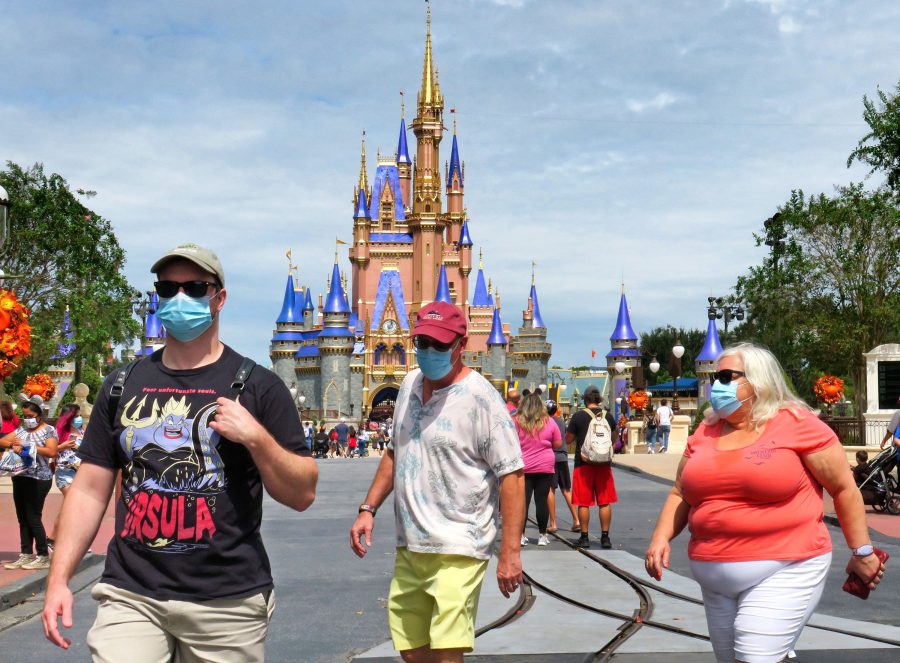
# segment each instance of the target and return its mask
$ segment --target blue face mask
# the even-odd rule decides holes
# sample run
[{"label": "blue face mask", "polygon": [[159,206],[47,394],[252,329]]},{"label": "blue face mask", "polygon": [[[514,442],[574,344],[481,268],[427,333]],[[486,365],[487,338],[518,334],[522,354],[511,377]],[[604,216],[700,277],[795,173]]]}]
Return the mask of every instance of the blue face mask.
[{"label": "blue face mask", "polygon": [[726,417],[732,414],[740,408],[743,402],[750,400],[751,396],[743,401],[737,398],[737,386],[733,381],[728,384],[722,384],[720,381],[716,380],[712,387],[710,398],[711,404],[716,414],[723,417]]},{"label": "blue face mask", "polygon": [[441,351],[431,348],[416,350],[417,361],[424,376],[430,380],[435,381],[441,380],[449,374],[452,369],[452,355],[454,348],[445,351]]},{"label": "blue face mask", "polygon": [[179,291],[173,298],[161,298],[156,314],[161,323],[165,326],[167,334],[182,342],[188,342],[194,340],[206,331],[212,324],[213,320],[209,305],[210,297],[193,298]]},{"label": "blue face mask", "polygon": [[73,426],[78,429],[82,428],[83,422],[83,418],[80,416],[76,416],[72,421]]}]

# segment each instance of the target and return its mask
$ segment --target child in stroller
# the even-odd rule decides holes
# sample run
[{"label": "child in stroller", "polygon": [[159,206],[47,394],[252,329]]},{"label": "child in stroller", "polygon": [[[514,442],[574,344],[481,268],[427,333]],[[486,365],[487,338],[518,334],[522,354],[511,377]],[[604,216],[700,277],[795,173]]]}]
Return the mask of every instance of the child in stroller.
[{"label": "child in stroller", "polygon": [[895,515],[900,514],[900,493],[898,493],[895,479],[889,474],[896,453],[893,448],[888,448],[877,455],[870,463],[866,463],[867,455],[863,452],[857,452],[858,466],[853,468],[854,477],[862,495],[864,503],[872,506],[875,511],[886,512]]}]

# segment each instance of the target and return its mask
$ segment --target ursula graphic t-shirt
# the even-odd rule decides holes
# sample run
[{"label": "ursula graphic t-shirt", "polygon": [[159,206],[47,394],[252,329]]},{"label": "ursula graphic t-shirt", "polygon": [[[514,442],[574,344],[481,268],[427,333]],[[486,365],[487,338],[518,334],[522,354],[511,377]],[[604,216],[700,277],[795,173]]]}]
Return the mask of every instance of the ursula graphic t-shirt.
[{"label": "ursula graphic t-shirt", "polygon": [[[221,357],[214,363],[193,370],[171,370],[162,365],[162,350],[136,364],[127,381],[110,431],[108,393],[114,374],[104,382],[78,455],[84,462],[122,470],[122,496],[116,507],[116,529],[109,546],[103,581],[118,587],[158,599],[197,600],[246,597],[272,588],[271,568],[260,535],[263,487],[259,473],[246,447],[221,437],[208,426],[219,397],[233,398],[231,384],[243,358],[226,346]],[[299,455],[309,455],[293,399],[282,381],[270,371],[256,365],[239,400],[282,446]]]}]

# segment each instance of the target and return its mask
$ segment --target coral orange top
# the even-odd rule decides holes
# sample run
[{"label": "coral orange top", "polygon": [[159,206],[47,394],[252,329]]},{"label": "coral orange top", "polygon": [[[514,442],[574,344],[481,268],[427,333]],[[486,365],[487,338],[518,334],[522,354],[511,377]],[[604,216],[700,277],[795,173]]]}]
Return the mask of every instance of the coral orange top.
[{"label": "coral orange top", "polygon": [[688,550],[691,560],[707,561],[805,560],[832,550],[830,536],[824,524],[823,489],[804,465],[802,457],[839,443],[831,429],[810,412],[782,410],[768,422],[758,440],[749,446],[733,450],[718,450],[718,444],[723,422],[709,426],[702,424],[690,438],[684,456],[688,459],[681,476],[682,495],[690,507],[688,526],[691,534]]}]

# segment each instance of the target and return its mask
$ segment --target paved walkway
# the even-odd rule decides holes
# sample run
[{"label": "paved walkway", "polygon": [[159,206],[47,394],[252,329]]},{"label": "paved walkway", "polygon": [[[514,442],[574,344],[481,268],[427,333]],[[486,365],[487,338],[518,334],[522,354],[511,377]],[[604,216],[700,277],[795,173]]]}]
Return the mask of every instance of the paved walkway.
[{"label": "paved walkway", "polygon": [[[620,500],[613,514],[613,550],[603,552],[596,544],[586,555],[569,546],[574,535],[562,533],[568,520],[564,504],[558,500],[560,533],[546,549],[535,546],[536,532],[529,526],[532,543],[522,553],[528,581],[514,601],[502,598],[490,571],[482,591],[475,652],[467,660],[476,663],[539,663],[581,661],[602,650],[621,663],[705,663],[712,660],[697,586],[689,577],[685,535],[674,541],[672,569],[660,584],[645,578],[641,560],[650,530],[669,486],[661,468],[671,460],[649,456],[642,458],[625,457],[654,475],[616,469],[616,479]],[[389,501],[377,521],[374,548],[364,560],[357,560],[349,550],[347,532],[376,467],[377,459],[320,461],[320,483],[316,505],[300,515],[266,499],[263,532],[276,580],[277,606],[267,645],[268,660],[308,663],[376,663],[400,660],[390,646],[385,607],[394,554],[394,525]],[[894,607],[897,583],[889,577],[882,589],[864,603],[839,591],[846,556],[837,554],[818,613],[802,637],[798,650],[800,663],[877,663],[900,659],[900,622]],[[99,565],[84,570],[73,584],[76,594],[73,651],[61,652],[44,641],[38,616],[42,597],[38,595],[0,613],[0,651],[14,652],[17,663],[87,660],[84,637],[97,609],[87,592],[99,575]],[[844,550],[839,531],[830,527],[836,551]],[[900,560],[900,541],[884,547]],[[9,503],[11,496],[0,494],[0,508]],[[590,530],[598,534],[596,519]]]}]

